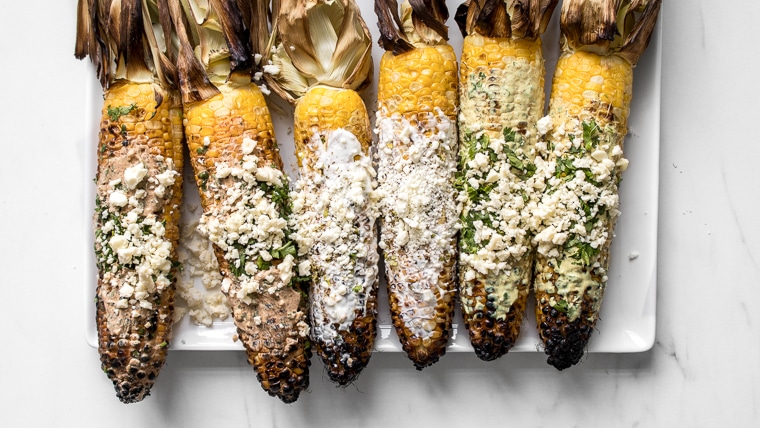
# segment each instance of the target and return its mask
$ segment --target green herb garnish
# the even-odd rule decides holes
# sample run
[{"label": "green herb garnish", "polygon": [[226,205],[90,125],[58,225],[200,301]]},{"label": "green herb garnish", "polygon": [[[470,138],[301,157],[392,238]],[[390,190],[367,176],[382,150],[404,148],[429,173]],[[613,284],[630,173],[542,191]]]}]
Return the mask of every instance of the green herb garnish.
[{"label": "green herb garnish", "polygon": [[563,299],[560,300],[554,304],[553,308],[562,313],[567,313],[569,308],[569,305],[567,301]]},{"label": "green herb garnish", "polygon": [[110,120],[114,122],[118,120],[122,116],[127,115],[137,108],[136,104],[132,104],[128,106],[122,106],[114,107],[112,108],[109,104],[107,107],[107,113]]}]

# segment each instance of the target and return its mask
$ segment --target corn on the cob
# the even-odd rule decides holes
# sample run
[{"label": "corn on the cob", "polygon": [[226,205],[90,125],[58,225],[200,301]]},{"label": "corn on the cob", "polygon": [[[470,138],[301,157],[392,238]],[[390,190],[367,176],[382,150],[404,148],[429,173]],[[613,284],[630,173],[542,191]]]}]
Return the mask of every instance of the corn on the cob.
[{"label": "corn on the cob", "polygon": [[[94,246],[98,271],[96,298],[96,317],[99,351],[103,370],[113,382],[118,398],[125,403],[139,402],[148,395],[165,361],[172,329],[180,206],[182,195],[182,134],[180,98],[168,79],[170,71],[161,68],[159,56],[166,54],[158,49],[150,22],[149,13],[141,1],[123,1],[119,8],[109,8],[102,2],[79,1],[76,58],[88,56],[97,65],[104,91],[104,99],[97,151],[95,234]],[[121,21],[122,27],[112,26]]]},{"label": "corn on the cob", "polygon": [[[193,8],[189,21],[203,23],[195,30],[202,35],[200,49],[208,55],[200,58],[207,78],[206,91],[218,93],[208,98],[194,95],[203,91],[192,85],[185,85],[185,126],[191,162],[200,192],[203,214],[199,222],[199,230],[206,234],[213,244],[223,278],[222,291],[227,296],[240,340],[264,390],[288,403],[295,401],[308,384],[309,350],[306,299],[296,273],[297,251],[286,222],[290,213],[289,179],[282,171],[282,164],[268,108],[259,87],[251,82],[252,42],[243,39],[242,11],[231,1],[220,4],[211,2],[209,9]],[[190,65],[196,59],[191,56],[179,70],[181,79],[190,80]],[[256,16],[261,3],[253,2],[246,16]],[[184,31],[181,37],[183,43],[189,43],[192,32]],[[184,23],[178,15],[175,20],[179,28]]]},{"label": "corn on the cob", "polygon": [[635,24],[633,12],[644,2],[617,2],[610,0],[579,1],[565,0],[561,16],[562,50],[554,75],[548,116],[541,123],[547,142],[540,147],[540,153],[546,164],[541,168],[547,170],[546,189],[535,216],[542,222],[534,240],[539,244],[535,272],[536,318],[549,363],[560,370],[579,363],[598,317],[606,282],[610,248],[615,222],[618,216],[618,184],[628,162],[623,156],[623,143],[632,91],[632,69],[648,43],[660,5],[660,0],[650,1]]},{"label": "corn on the cob", "polygon": [[378,259],[375,222],[378,216],[374,174],[369,153],[371,134],[368,115],[363,101],[355,89],[367,83],[371,66],[369,33],[353,0],[312,2],[287,0],[275,12],[277,21],[272,42],[274,49],[271,60],[278,72],[269,75],[273,90],[295,105],[295,146],[300,175],[293,194],[293,236],[303,253],[308,255],[308,261],[299,266],[299,272],[311,275],[310,299],[311,303],[312,339],[332,381],[345,385],[355,380],[370,360],[376,332],[376,298]]},{"label": "corn on the cob", "polygon": [[499,0],[473,1],[462,4],[457,14],[458,22],[465,36],[460,69],[459,157],[460,169],[458,183],[461,187],[462,225],[460,240],[460,292],[463,316],[476,355],[483,360],[493,360],[507,353],[518,339],[531,282],[534,252],[531,242],[529,208],[537,202],[535,167],[536,124],[543,114],[545,69],[540,36],[556,4],[553,0],[514,2]]},{"label": "corn on the cob", "polygon": [[378,107],[375,126],[378,137],[377,161],[381,219],[381,247],[384,251],[386,279],[392,320],[403,349],[418,370],[435,363],[446,352],[452,321],[456,288],[456,234],[459,215],[456,190],[454,186],[457,164],[456,114],[457,110],[457,63],[455,51],[447,42],[447,29],[444,23],[449,15],[444,2],[437,0],[417,1],[415,10],[407,1],[401,5],[401,19],[395,1],[376,0],[379,27],[382,35],[380,41],[386,51],[381,60],[378,87]]}]

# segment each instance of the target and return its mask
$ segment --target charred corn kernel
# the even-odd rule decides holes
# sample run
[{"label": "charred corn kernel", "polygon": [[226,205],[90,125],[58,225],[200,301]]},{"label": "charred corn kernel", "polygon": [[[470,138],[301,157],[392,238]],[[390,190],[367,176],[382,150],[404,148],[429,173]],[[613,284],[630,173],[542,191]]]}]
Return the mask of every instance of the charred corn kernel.
[{"label": "charred corn kernel", "polygon": [[[598,317],[607,280],[610,247],[619,210],[618,183],[629,162],[623,157],[623,146],[632,93],[633,65],[645,48],[659,8],[659,1],[651,1],[646,7],[639,22],[641,26],[635,35],[619,34],[621,45],[614,41],[607,50],[585,51],[571,35],[563,34],[562,52],[553,78],[548,117],[542,119],[542,129],[546,134],[539,154],[545,161],[542,174],[546,189],[536,210],[537,230],[534,240],[538,244],[535,271],[536,316],[548,363],[561,370],[578,363],[582,357]],[[597,19],[582,12],[583,8],[596,3],[567,0],[563,6],[563,29],[571,29],[583,19]],[[614,21],[607,23],[611,33],[618,31]]]},{"label": "charred corn kernel", "polygon": [[454,184],[457,166],[457,142],[456,123],[457,101],[457,66],[455,53],[448,44],[416,48],[398,55],[386,51],[381,60],[378,87],[378,108],[375,125],[378,138],[377,162],[381,214],[381,245],[384,251],[386,276],[392,320],[403,349],[417,368],[421,369],[434,363],[445,353],[451,327],[456,283],[456,235],[458,219],[457,194]]},{"label": "charred corn kernel", "polygon": [[302,275],[311,275],[310,287],[312,338],[317,352],[323,361],[331,380],[344,386],[354,380],[370,360],[375,336],[376,314],[377,264],[378,260],[375,223],[378,216],[374,174],[369,153],[371,139],[368,115],[362,99],[354,90],[318,86],[309,90],[296,104],[294,132],[300,175],[293,194],[293,213],[291,224],[298,247],[309,259],[298,268]]},{"label": "charred corn kernel", "polygon": [[309,352],[306,345],[309,331],[306,312],[307,299],[303,298],[298,280],[295,243],[289,238],[287,219],[290,212],[288,177],[282,172],[282,164],[268,108],[257,85],[227,83],[218,86],[220,93],[208,100],[187,104],[185,108],[185,125],[191,161],[198,186],[204,211],[199,223],[199,230],[211,239],[224,279],[221,287],[230,304],[240,340],[263,388],[270,394],[292,403],[308,385]]},{"label": "charred corn kernel", "polygon": [[156,84],[124,82],[113,86],[105,92],[97,151],[98,165],[96,178],[95,249],[98,272],[98,284],[96,292],[96,315],[99,351],[103,370],[113,382],[119,399],[126,403],[141,401],[148,394],[166,358],[172,328],[176,270],[179,215],[182,196],[182,133],[173,128],[181,112],[179,97]]},{"label": "charred corn kernel", "polygon": [[478,34],[471,34],[464,38],[460,75],[459,151],[460,169],[458,181],[461,191],[460,198],[463,205],[459,246],[459,285],[463,315],[475,353],[483,360],[493,360],[508,352],[518,338],[532,278],[533,248],[531,243],[529,207],[535,204],[539,194],[535,190],[535,149],[538,134],[536,124],[543,114],[545,69],[540,38],[534,40],[484,37]]}]

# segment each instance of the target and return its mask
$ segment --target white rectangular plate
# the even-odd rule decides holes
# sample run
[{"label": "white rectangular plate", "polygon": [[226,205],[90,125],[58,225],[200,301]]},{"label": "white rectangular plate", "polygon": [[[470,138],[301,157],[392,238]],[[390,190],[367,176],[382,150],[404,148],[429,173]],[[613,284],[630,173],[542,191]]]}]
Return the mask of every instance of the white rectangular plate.
[{"label": "white rectangular plate", "polygon": [[[620,190],[622,215],[618,222],[612,252],[609,279],[599,322],[588,348],[588,352],[621,353],[643,352],[652,348],[655,336],[657,233],[659,172],[661,29],[659,21],[649,47],[634,72],[634,91],[625,150],[631,165],[624,175]],[[232,340],[235,330],[232,320],[217,321],[210,327],[194,325],[186,315],[175,327],[171,350],[243,350],[242,345]],[[102,93],[94,73],[88,76],[86,121],[89,153],[83,178],[85,185],[85,213],[92,213],[94,209],[94,184],[98,123],[102,106]],[[292,138],[292,108],[272,96],[268,97],[284,164],[291,177],[296,177]],[[379,352],[402,352],[390,319],[385,283],[382,279],[379,289],[378,328],[375,350]],[[84,293],[87,322],[86,337],[90,345],[97,346],[94,300],[97,276],[93,251],[87,248]],[[559,50],[558,7],[543,39],[547,66],[547,95]],[[541,352],[531,301],[519,340],[511,352]],[[460,313],[457,307],[449,348],[449,352],[473,352]],[[379,38],[371,2],[358,2],[375,41]],[[450,19],[450,41],[456,52],[461,52],[462,38],[454,22]],[[190,183],[185,186],[185,207],[198,204],[197,189]],[[363,94],[372,117],[376,96],[376,83]],[[375,42],[373,49],[376,78],[381,50]],[[448,1],[452,17],[458,3]],[[90,217],[86,216],[86,230],[92,230]]]}]

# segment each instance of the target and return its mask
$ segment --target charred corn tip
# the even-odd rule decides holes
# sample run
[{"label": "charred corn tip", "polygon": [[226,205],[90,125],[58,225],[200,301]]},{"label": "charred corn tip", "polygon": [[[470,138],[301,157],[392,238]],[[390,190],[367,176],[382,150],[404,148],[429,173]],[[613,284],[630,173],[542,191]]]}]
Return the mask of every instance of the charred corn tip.
[{"label": "charred corn tip", "polygon": [[[446,353],[454,310],[454,294],[456,286],[454,281],[455,257],[451,256],[445,259],[437,282],[429,283],[421,279],[417,282],[409,278],[421,276],[414,266],[402,266],[390,267],[386,264],[386,277],[392,321],[403,350],[418,371],[435,363]],[[411,264],[408,257],[404,257],[402,262]],[[407,300],[413,296],[418,296],[413,303]],[[452,241],[450,251],[454,251],[454,245]],[[427,299],[423,297],[426,293],[430,295]],[[417,290],[426,290],[421,293]]]},{"label": "charred corn tip", "polygon": [[593,323],[588,321],[589,310],[583,310],[581,316],[571,320],[567,314],[551,306],[549,294],[536,291],[536,298],[537,302],[535,310],[539,333],[544,347],[544,351],[547,356],[547,363],[559,370],[563,370],[579,363],[583,357],[593,329]]},{"label": "charred corn tip", "polygon": [[325,365],[326,374],[330,380],[341,386],[346,386],[354,382],[368,365],[372,355],[372,349],[374,344],[376,324],[376,316],[365,316],[356,318],[348,330],[349,334],[344,334],[339,340],[328,343],[319,340],[315,341],[317,353]]},{"label": "charred corn tip", "polygon": [[446,350],[450,336],[449,330],[451,323],[450,319],[453,314],[453,306],[450,305],[451,311],[446,315],[447,321],[443,321],[430,338],[423,339],[415,336],[407,332],[400,334],[398,333],[404,328],[394,322],[394,326],[400,338],[402,345],[402,349],[417,370],[422,370],[436,363],[446,354]]},{"label": "charred corn tip", "polygon": [[258,379],[262,387],[271,397],[275,397],[286,403],[294,403],[299,397],[301,392],[306,390],[309,385],[309,371],[311,353],[310,349],[297,351],[291,354],[288,359],[277,358],[266,354],[248,353],[248,361],[254,368]]},{"label": "charred corn tip", "polygon": [[[529,282],[526,278],[518,279],[511,278],[504,274],[496,274],[485,276],[478,275],[466,286],[462,286],[462,303],[465,326],[468,331],[471,344],[477,357],[485,361],[492,361],[506,354],[515,344],[519,336],[526,309]],[[502,296],[493,292],[493,284],[503,284],[498,290],[504,290],[506,285],[509,291],[517,294],[513,301],[502,301]]]}]

